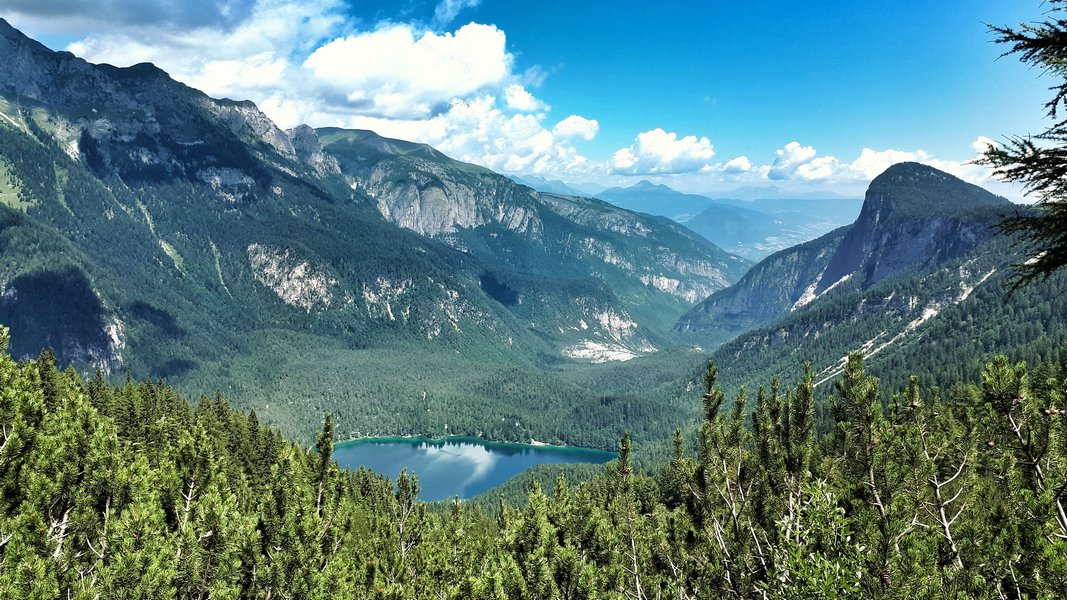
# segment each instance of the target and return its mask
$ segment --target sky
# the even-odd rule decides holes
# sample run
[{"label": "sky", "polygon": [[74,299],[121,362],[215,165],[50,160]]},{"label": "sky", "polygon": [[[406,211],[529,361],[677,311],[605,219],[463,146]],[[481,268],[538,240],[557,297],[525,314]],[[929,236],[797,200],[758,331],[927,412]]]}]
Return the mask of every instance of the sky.
[{"label": "sky", "polygon": [[1019,201],[1022,192],[992,179],[986,169],[970,162],[988,145],[1011,135],[1038,133],[1048,125],[1042,110],[1054,81],[1004,53],[987,27],[1040,20],[1044,9],[1039,0],[860,0],[762,1],[400,0],[0,0],[0,16],[51,48],[68,50],[89,60],[122,66],[151,61],[178,79],[213,96],[252,100],[283,128],[301,124],[370,129],[387,136],[428,143],[450,155],[503,172],[611,186],[647,179],[685,191],[711,194],[748,186],[860,196],[872,178],[894,162],[917,159]]}]

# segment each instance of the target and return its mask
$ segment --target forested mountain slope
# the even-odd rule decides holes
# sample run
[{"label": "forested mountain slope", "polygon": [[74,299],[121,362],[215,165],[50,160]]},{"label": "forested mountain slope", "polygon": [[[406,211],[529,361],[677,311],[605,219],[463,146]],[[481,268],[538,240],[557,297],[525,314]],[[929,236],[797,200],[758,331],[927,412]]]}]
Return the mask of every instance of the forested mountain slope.
[{"label": "forested mountain slope", "polygon": [[[30,357],[46,346],[55,348],[61,365],[167,379],[188,390],[222,389],[238,403],[256,407],[263,418],[308,436],[322,410],[333,410],[344,435],[450,431],[520,440],[535,436],[562,442],[571,412],[599,395],[550,370],[604,360],[628,359],[673,343],[672,322],[692,300],[735,281],[749,264],[668,221],[630,213],[596,201],[539,194],[488,171],[449,159],[430,148],[362,132],[281,130],[251,103],[212,99],[147,64],[124,68],[90,64],[67,53],[54,53],[0,21],[0,320],[15,328],[15,354]],[[591,442],[603,445],[618,436],[623,415],[607,416]]]},{"label": "forested mountain slope", "polygon": [[678,323],[679,330],[692,334],[693,338],[722,339],[771,322],[788,313],[803,308],[837,288],[857,287],[864,289],[910,269],[930,271],[947,261],[966,255],[994,237],[991,227],[1011,208],[1008,201],[933,168],[915,163],[900,163],[891,167],[871,182],[857,222],[812,241],[777,253],[760,262],[736,285],[712,295],[684,316]]},{"label": "forested mountain slope", "polygon": [[560,477],[551,491],[532,485],[523,506],[500,501],[490,512],[458,501],[434,508],[419,502],[418,476],[403,472],[395,483],[366,471],[342,472],[332,460],[334,427],[328,416],[313,448],[302,449],[259,422],[256,412],[233,412],[221,398],[202,398],[194,409],[163,383],[111,385],[57,370],[52,355],[18,363],[0,351],[0,596],[7,598],[382,598],[407,599],[737,597],[805,598],[938,597],[1056,597],[1067,585],[1067,521],[1063,517],[1067,455],[1061,444],[1067,422],[1060,385],[1067,375],[1062,359],[1030,370],[999,357],[984,366],[982,386],[962,386],[947,394],[932,394],[914,381],[892,400],[854,355],[838,383],[827,419],[832,433],[816,433],[815,387],[809,371],[798,382],[759,388],[752,411],[744,394],[728,401],[712,368],[690,402],[704,391],[697,453],[690,452],[681,436],[659,469],[636,470],[628,435],[619,443],[620,457],[590,481],[575,486]]},{"label": "forested mountain slope", "polygon": [[867,356],[870,370],[898,387],[906,383],[892,374],[908,372],[940,384],[976,381],[984,356],[1003,350],[1026,360],[1043,360],[1067,340],[1067,316],[1058,299],[1067,287],[1067,277],[1061,274],[1009,294],[1018,257],[1009,237],[997,234],[993,226],[1006,214],[1026,208],[1014,208],[1005,200],[930,167],[906,163],[893,166],[872,182],[861,214],[854,225],[803,245],[775,254],[754,267],[737,285],[713,295],[681,320],[678,326],[698,339],[733,338],[714,352],[726,378],[740,384],[792,371],[811,361],[820,386],[839,374],[849,351],[861,351]]}]

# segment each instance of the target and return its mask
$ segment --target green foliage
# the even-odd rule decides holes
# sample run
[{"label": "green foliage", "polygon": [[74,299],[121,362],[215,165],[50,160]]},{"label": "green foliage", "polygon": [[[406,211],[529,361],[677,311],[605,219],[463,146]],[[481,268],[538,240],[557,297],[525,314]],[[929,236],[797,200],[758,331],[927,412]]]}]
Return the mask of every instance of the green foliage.
[{"label": "green foliage", "polygon": [[[350,178],[319,172],[239,133],[228,102],[215,103],[149,69],[101,69],[99,76],[115,85],[85,92],[100,96],[90,117],[85,106],[11,99],[28,130],[0,124],[0,176],[18,185],[19,211],[0,204],[0,320],[14,331],[13,355],[34,358],[45,347],[54,348],[59,365],[123,375],[126,371],[138,379],[161,378],[188,395],[219,388],[231,402],[308,444],[314,443],[321,413],[331,412],[337,440],[366,436],[456,433],[503,441],[530,441],[610,448],[632,421],[635,440],[664,439],[690,415],[677,375],[690,366],[671,365],[674,353],[629,370],[610,392],[598,383],[620,369],[567,361],[560,350],[595,335],[578,327],[609,307],[624,308],[650,343],[660,349],[675,343],[669,329],[687,302],[641,281],[661,268],[694,260],[719,264],[730,281],[749,266],[673,223],[623,212],[601,201],[552,200],[558,211],[501,176],[447,158],[431,149],[357,132],[322,132]],[[431,185],[463,185],[504,205],[516,204],[545,221],[542,239],[493,224],[437,241],[385,222],[371,197],[349,184],[377,165],[405,184],[428,178]],[[248,254],[253,244],[274,249],[332,282],[329,310],[286,305],[261,279]],[[135,137],[84,130],[79,119],[105,119],[114,124],[154,124]],[[640,273],[610,264],[577,246],[584,240],[622,252]],[[229,169],[242,183],[236,187],[204,181],[212,169]],[[646,233],[636,236],[615,231],[618,218]],[[137,91],[134,109],[111,95]]]},{"label": "green foliage", "polygon": [[1063,172],[1067,164],[1067,122],[1057,116],[1067,99],[1067,70],[1064,59],[1067,48],[1067,20],[1062,17],[1065,6],[1064,0],[1046,0],[1049,7],[1044,22],[1022,23],[1015,27],[991,26],[996,42],[1009,46],[1004,55],[1017,54],[1021,61],[1056,79],[1056,83],[1050,88],[1055,94],[1044,106],[1047,115],[1054,123],[1037,135],[1011,136],[1003,144],[990,146],[980,162],[993,168],[995,173],[1006,181],[1023,183],[1025,191],[1039,198],[1036,213],[1028,211],[1006,219],[1001,226],[1004,231],[1021,233],[1028,260],[1017,266],[1018,275],[1017,286],[1040,278],[1044,279],[1067,264],[1067,179]]},{"label": "green foliage", "polygon": [[619,443],[620,458],[574,486],[557,467],[551,495],[540,481],[550,470],[529,477],[524,504],[455,501],[432,506],[420,502],[418,476],[403,472],[395,483],[364,470],[343,473],[332,461],[333,419],[328,413],[314,447],[302,449],[260,423],[255,412],[236,412],[219,396],[201,398],[195,409],[162,382],[108,384],[99,374],[89,381],[56,368],[53,355],[44,352],[38,361],[17,362],[0,353],[0,596],[43,598],[139,597],[148,598],[677,598],[1055,597],[1067,583],[1067,442],[1067,366],[1057,358],[1030,368],[998,356],[985,365],[980,386],[957,386],[947,394],[922,388],[917,378],[886,402],[859,354],[850,355],[831,401],[831,425],[823,436],[814,431],[814,384],[810,367],[783,395],[778,379],[759,389],[752,404],[744,388],[727,402],[714,362],[705,372],[697,455],[690,455],[680,429],[664,465],[641,469],[628,432]]}]

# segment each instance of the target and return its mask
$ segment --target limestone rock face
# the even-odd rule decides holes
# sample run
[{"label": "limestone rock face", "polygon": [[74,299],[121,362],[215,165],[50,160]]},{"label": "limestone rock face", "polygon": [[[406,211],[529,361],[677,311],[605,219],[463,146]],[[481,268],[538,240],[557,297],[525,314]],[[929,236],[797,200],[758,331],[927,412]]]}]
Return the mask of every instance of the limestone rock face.
[{"label": "limestone rock face", "polygon": [[247,251],[249,263],[255,280],[269,288],[286,304],[302,309],[309,313],[328,309],[334,301],[334,289],[338,281],[328,273],[328,269],[297,257],[292,251],[265,244],[253,243],[248,246]]},{"label": "limestone rock face", "polygon": [[871,183],[858,219],[846,234],[831,258],[815,290],[819,295],[853,272],[868,286],[884,280],[906,268],[918,265],[933,265],[967,254],[988,237],[989,216],[975,218],[975,211],[993,213],[1010,205],[1007,200],[930,167],[914,163],[901,163],[890,168]]},{"label": "limestone rock face", "polygon": [[374,166],[362,179],[365,190],[376,200],[378,209],[387,220],[426,236],[435,237],[456,233],[461,229],[473,229],[490,225],[497,225],[535,240],[540,239],[543,225],[536,211],[537,198],[534,192],[518,192],[502,178],[456,178],[444,167],[434,162],[416,158],[409,160],[402,179],[398,176],[396,165],[385,163]]},{"label": "limestone rock face", "polygon": [[205,106],[212,112],[238,136],[262,141],[284,156],[292,158],[296,156],[293,143],[288,135],[283,131],[251,101],[232,102],[207,99]]},{"label": "limestone rock face", "polygon": [[336,158],[325,152],[318,136],[314,129],[307,125],[301,125],[285,131],[297,158],[315,169],[320,175],[329,174],[340,174],[340,169]]}]

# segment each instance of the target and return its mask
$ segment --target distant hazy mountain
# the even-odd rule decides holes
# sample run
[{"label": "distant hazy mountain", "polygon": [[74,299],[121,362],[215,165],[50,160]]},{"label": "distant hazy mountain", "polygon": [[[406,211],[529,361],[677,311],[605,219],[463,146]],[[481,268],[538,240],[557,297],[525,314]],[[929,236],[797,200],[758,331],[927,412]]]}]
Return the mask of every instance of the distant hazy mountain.
[{"label": "distant hazy mountain", "polygon": [[520,184],[525,185],[537,191],[547,193],[576,196],[587,196],[592,195],[559,180],[550,180],[540,177],[532,175],[521,176],[512,174],[506,176]]},{"label": "distant hazy mountain", "polygon": [[815,199],[780,198],[776,199],[742,200],[720,199],[715,202],[761,212],[772,215],[779,215],[798,222],[823,223],[833,224],[832,228],[852,223],[859,214],[863,203],[863,198],[837,198]]},{"label": "distant hazy mountain", "polygon": [[1041,356],[1063,343],[1067,316],[1056,304],[1067,287],[1067,273],[1010,295],[1011,265],[1020,258],[1012,251],[1011,240],[997,235],[992,227],[1006,212],[1017,210],[1005,199],[932,168],[910,162],[892,166],[870,184],[860,216],[855,223],[797,247],[778,252],[757,264],[736,285],[712,295],[679,320],[678,328],[700,344],[712,344],[734,338],[714,353],[723,370],[741,383],[780,373],[797,373],[804,361],[812,361],[820,382],[837,374],[849,350],[862,350],[877,373],[880,364],[887,373],[937,374],[953,382],[974,377],[991,352],[1018,352],[1017,356]]},{"label": "distant hazy mountain", "polygon": [[[751,264],[668,220],[627,211],[600,201],[539,193],[486,169],[454,160],[428,146],[384,138],[366,131],[280,129],[252,103],[213,99],[147,64],[124,68],[90,64],[67,53],[52,52],[0,20],[0,321],[12,327],[13,353],[25,357],[52,346],[64,365],[167,379],[195,393],[216,388],[292,431],[312,431],[329,409],[343,432],[451,431],[519,439],[530,436],[529,422],[554,430],[581,403],[596,403],[599,392],[568,383],[544,367],[633,358],[673,343],[672,322],[696,300],[737,280]],[[609,445],[625,419],[622,406],[607,411],[589,441]],[[539,391],[536,399],[513,387],[518,380]]]},{"label": "distant hazy mountain", "polygon": [[628,210],[667,217],[680,222],[686,221],[714,204],[712,200],[704,196],[679,192],[665,185],[656,184],[643,180],[627,188],[615,187],[600,191],[596,196]]},{"label": "distant hazy mountain", "polygon": [[815,238],[835,228],[851,222],[859,211],[861,200],[798,200],[794,199],[749,201],[734,200],[718,201],[704,196],[679,192],[667,186],[642,181],[628,188],[613,188],[602,192],[597,196],[629,210],[667,216],[680,222],[722,248],[753,260],[758,260],[774,252]]},{"label": "distant hazy mountain", "polygon": [[825,191],[803,192],[793,192],[782,189],[776,186],[744,186],[732,190],[720,192],[708,192],[706,196],[716,199],[727,199],[749,201],[767,199],[809,199],[814,200],[837,199],[853,199],[853,197]]}]

